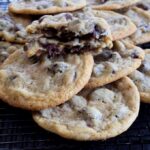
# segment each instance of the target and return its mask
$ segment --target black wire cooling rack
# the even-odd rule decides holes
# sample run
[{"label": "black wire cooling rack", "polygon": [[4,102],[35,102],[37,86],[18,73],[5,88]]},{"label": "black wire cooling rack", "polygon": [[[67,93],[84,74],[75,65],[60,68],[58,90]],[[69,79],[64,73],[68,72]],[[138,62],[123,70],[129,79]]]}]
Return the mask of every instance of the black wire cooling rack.
[{"label": "black wire cooling rack", "polygon": [[[66,150],[70,149],[81,150],[87,149],[85,150],[101,150],[99,149],[105,150],[103,149],[110,150],[150,150],[150,105],[148,104],[141,104],[141,108],[139,116],[135,122],[128,131],[117,137],[106,141],[88,142],[78,142],[62,139],[62,138],[58,136],[43,130],[43,129],[39,128],[33,121],[30,112],[24,111],[19,109],[13,108],[2,102],[0,102],[0,150],[18,150],[16,149],[23,150],[27,149],[30,150],[42,150],[46,149],[53,150],[59,150],[63,149]],[[10,2],[7,0],[0,0],[0,8],[6,10],[7,4]],[[141,46],[144,48],[150,48],[150,44],[146,44]]]}]

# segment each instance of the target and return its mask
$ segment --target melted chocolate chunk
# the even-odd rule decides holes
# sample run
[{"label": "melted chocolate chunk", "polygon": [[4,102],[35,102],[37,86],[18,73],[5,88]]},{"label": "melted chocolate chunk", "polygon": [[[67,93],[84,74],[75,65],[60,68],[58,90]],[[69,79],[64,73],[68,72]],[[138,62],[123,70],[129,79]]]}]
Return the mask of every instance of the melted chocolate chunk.
[{"label": "melted chocolate chunk", "polygon": [[43,33],[45,37],[49,38],[53,37],[57,34],[57,30],[53,28],[48,28],[50,29],[46,28],[48,29],[43,29],[42,32]]},{"label": "melted chocolate chunk", "polygon": [[77,35],[73,32],[66,29],[68,28],[63,27],[58,30],[57,30],[53,28],[44,29],[41,31],[44,35],[45,37],[49,38],[53,37],[53,38],[58,40],[62,42],[68,42],[74,40],[76,38],[80,39],[81,40],[89,40],[93,38],[97,40],[101,38],[106,35],[107,35],[106,31],[103,30],[96,25],[95,24],[95,28],[92,30],[94,31],[85,35],[79,36],[75,36]]},{"label": "melted chocolate chunk", "polygon": [[76,37],[74,32],[69,31],[65,28],[63,26],[60,30],[60,34],[58,33],[57,35],[59,40],[63,42],[67,42],[72,40]]},{"label": "melted chocolate chunk", "polygon": [[62,49],[57,46],[58,45],[53,44],[49,44],[44,48],[46,48],[48,55],[49,58],[52,57],[59,55],[63,53]]}]

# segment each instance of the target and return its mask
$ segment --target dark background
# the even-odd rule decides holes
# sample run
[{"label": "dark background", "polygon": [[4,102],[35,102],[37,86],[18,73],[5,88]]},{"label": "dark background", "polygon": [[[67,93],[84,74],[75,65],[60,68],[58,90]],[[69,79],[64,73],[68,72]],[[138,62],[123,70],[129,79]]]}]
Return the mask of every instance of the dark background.
[{"label": "dark background", "polygon": [[[66,140],[58,136],[48,132],[42,129],[35,124],[32,119],[31,114],[30,112],[24,111],[19,109],[13,108],[2,102],[0,102],[0,150],[18,150],[16,149],[22,150],[26,149],[37,150],[42,150],[46,149],[53,150],[59,150],[61,149],[66,150],[70,149],[81,150],[85,149],[86,150],[105,150],[103,149],[110,150],[150,150],[150,105],[148,104],[141,104],[141,107],[139,116],[137,119],[128,131],[117,137],[106,141],[88,142],[78,142],[74,141]],[[8,3],[8,0],[0,0],[0,8],[5,9]],[[150,47],[150,44],[146,44],[141,47],[145,48]]]}]

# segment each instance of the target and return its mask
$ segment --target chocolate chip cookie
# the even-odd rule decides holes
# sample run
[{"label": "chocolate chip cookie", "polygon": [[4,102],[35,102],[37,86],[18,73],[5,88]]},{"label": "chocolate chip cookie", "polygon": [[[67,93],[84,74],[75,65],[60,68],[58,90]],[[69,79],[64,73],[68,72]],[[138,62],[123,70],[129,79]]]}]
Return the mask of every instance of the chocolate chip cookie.
[{"label": "chocolate chip cookie", "polygon": [[9,56],[10,55],[16,51],[17,50],[23,50],[23,45],[11,43],[2,41],[0,41],[0,67],[2,64]]},{"label": "chocolate chip cookie", "polygon": [[23,25],[21,24],[17,24],[7,13],[1,12],[0,13],[0,39],[8,42],[23,43],[25,43],[27,36],[27,34]]},{"label": "chocolate chip cookie", "polygon": [[92,6],[92,8],[97,9],[103,10],[101,9],[108,10],[115,10],[120,9],[131,6],[132,5],[137,3],[138,2],[140,1],[138,0],[87,0],[87,5]]},{"label": "chocolate chip cookie", "polygon": [[10,56],[3,64],[0,69],[0,98],[5,102],[13,106],[20,108],[31,110],[38,110],[46,108],[55,106],[65,102],[76,94],[86,85],[90,78],[93,66],[93,58],[91,54],[85,53],[81,55],[77,54],[71,55],[61,56],[49,59],[47,55],[43,56],[40,60],[35,57],[29,58],[26,55],[24,51],[17,51]]},{"label": "chocolate chip cookie", "polygon": [[13,13],[22,14],[40,15],[47,14],[52,14],[65,12],[69,12],[77,10],[83,8],[85,5],[86,7],[86,0],[18,0],[14,2],[12,2],[9,6],[9,11]]},{"label": "chocolate chip cookie", "polygon": [[25,48],[29,57],[31,57],[35,55],[42,55],[43,53],[47,53],[50,57],[54,55],[61,55],[67,53],[80,53],[88,51],[93,51],[99,49],[99,48],[112,47],[112,41],[109,26],[105,20],[99,17],[95,17],[95,16],[92,11],[86,10],[82,12],[78,12],[74,14],[68,13],[63,13],[56,15],[47,15],[42,17],[38,20],[33,22],[32,24],[27,27],[27,32],[31,34],[32,36],[34,35],[38,37],[31,38],[26,45]]},{"label": "chocolate chip cookie", "polygon": [[138,88],[139,92],[140,90],[141,101],[143,102],[150,103],[150,49],[146,49],[148,50],[145,50],[145,58],[143,62],[142,63],[142,64],[138,70],[137,70],[129,76],[134,82]]},{"label": "chocolate chip cookie", "polygon": [[94,57],[94,65],[92,75],[89,82],[86,87],[91,88],[92,88],[105,85],[106,84],[110,83],[119,79],[127,75],[128,75],[134,71],[140,66],[142,61],[144,58],[144,51],[140,48],[132,45],[126,44],[120,41],[115,41],[112,49],[105,49],[99,54],[95,56]]},{"label": "chocolate chip cookie", "polygon": [[124,14],[126,15],[134,22],[137,27],[137,31],[131,36],[128,39],[128,40],[133,42],[135,44],[143,44],[149,42],[150,42],[150,13],[139,8],[135,7],[134,7],[130,9]]},{"label": "chocolate chip cookie", "polygon": [[116,136],[122,133],[128,129],[132,124],[135,120],[138,114],[139,110],[140,101],[139,97],[139,93],[136,87],[133,83],[129,78],[125,77],[115,82],[105,86],[94,89],[89,90],[85,88],[82,92],[75,96],[67,102],[61,105],[54,108],[46,109],[39,112],[33,114],[33,118],[38,125],[43,128],[47,130],[57,134],[65,138],[76,140],[86,141],[91,140],[105,140]]}]

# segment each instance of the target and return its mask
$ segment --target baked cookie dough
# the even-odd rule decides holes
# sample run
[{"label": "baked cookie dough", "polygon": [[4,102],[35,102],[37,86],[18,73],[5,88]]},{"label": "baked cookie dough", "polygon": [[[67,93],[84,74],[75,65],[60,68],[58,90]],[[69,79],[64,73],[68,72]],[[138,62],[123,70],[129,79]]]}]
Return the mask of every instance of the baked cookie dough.
[{"label": "baked cookie dough", "polygon": [[27,52],[28,57],[31,57],[35,55],[42,55],[43,53],[47,53],[50,57],[54,55],[59,55],[67,53],[77,53],[89,51],[93,51],[98,49],[108,47],[112,47],[111,33],[110,30],[109,26],[105,20],[99,17],[95,17],[95,16],[92,11],[86,10],[82,12],[78,12],[74,14],[68,13],[63,13],[56,15],[46,15],[42,17],[38,20],[33,22],[32,24],[27,27],[27,32],[31,34],[32,36],[34,35],[38,36],[29,40],[25,47],[25,49]]},{"label": "baked cookie dough", "polygon": [[89,90],[85,89],[80,93],[76,95],[69,101],[61,105],[54,108],[49,108],[33,114],[33,118],[38,125],[43,128],[47,130],[57,134],[65,138],[84,141],[93,140],[105,140],[116,136],[122,133],[128,129],[132,124],[135,120],[138,114],[140,102],[139,97],[139,93],[136,87],[133,83],[129,78],[125,77],[115,82],[105,86],[94,89]]},{"label": "baked cookie dough", "polygon": [[83,8],[85,5],[86,7],[86,0],[18,0],[14,2],[12,2],[9,6],[9,11],[13,13],[22,14],[40,15],[48,14],[52,14],[65,12],[69,12],[77,10]]},{"label": "baked cookie dough", "polygon": [[130,9],[124,14],[126,15],[134,22],[137,27],[137,31],[131,36],[128,39],[128,40],[133,42],[133,43],[137,45],[138,44],[143,44],[149,42],[150,42],[150,13],[139,8],[135,7],[134,7]]},{"label": "baked cookie dough", "polygon": [[129,76],[134,82],[138,88],[138,89],[140,93],[142,103],[143,102],[150,103],[150,49],[146,49],[148,50],[145,50],[145,58],[143,62],[142,63],[141,67]]},{"label": "baked cookie dough", "polygon": [[13,106],[20,108],[31,110],[38,110],[56,106],[66,101],[76,94],[86,85],[90,78],[93,66],[93,57],[90,53],[85,53],[82,55],[75,55],[77,54],[71,55],[61,56],[49,59],[46,55],[42,57],[39,61],[36,57],[28,58],[24,51],[17,51],[10,56],[3,64],[0,69],[0,98],[5,102]]},{"label": "baked cookie dough", "polygon": [[21,24],[17,24],[7,13],[1,12],[0,13],[0,39],[8,42],[23,43],[25,43],[27,36],[27,34],[23,25]]},{"label": "baked cookie dough", "polygon": [[101,53],[95,56],[94,57],[94,65],[92,75],[89,82],[86,86],[86,87],[91,88],[102,86],[106,84],[110,83],[119,79],[127,75],[128,75],[134,71],[139,67],[140,67],[141,63],[144,58],[144,51],[140,48],[132,45],[126,44],[120,41],[115,41],[112,49],[104,49]]},{"label": "baked cookie dough", "polygon": [[103,10],[101,9],[108,10],[116,10],[131,6],[131,5],[135,4],[140,0],[87,0],[87,5],[92,6],[92,8],[97,9]]},{"label": "baked cookie dough", "polygon": [[136,30],[137,29],[135,25],[131,20],[131,19],[125,16],[118,13],[112,11],[102,10],[100,11],[96,10],[95,9],[94,14],[98,17],[104,18],[107,22],[109,24],[113,40],[115,41],[116,40],[122,39],[129,36],[129,35],[133,34]]},{"label": "baked cookie dough", "polygon": [[11,43],[2,41],[0,41],[0,67],[2,64],[9,56],[10,55],[16,51],[17,50],[23,50],[23,45]]}]

